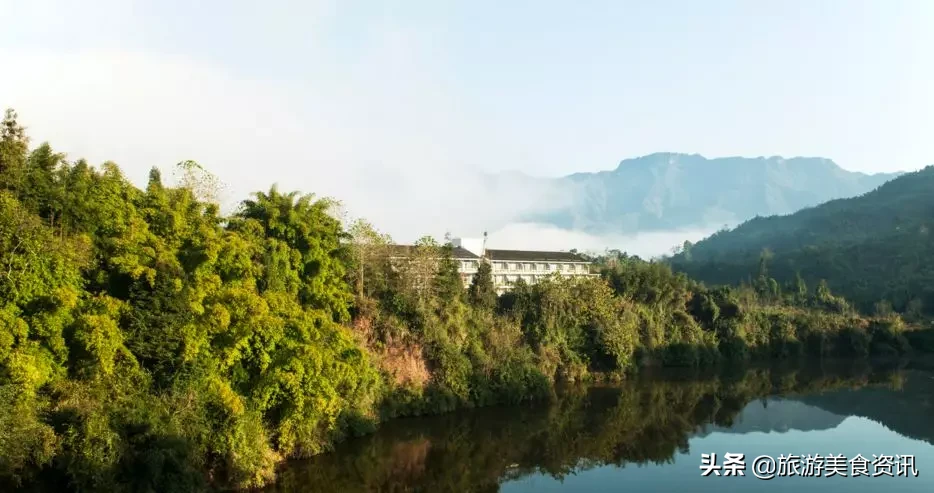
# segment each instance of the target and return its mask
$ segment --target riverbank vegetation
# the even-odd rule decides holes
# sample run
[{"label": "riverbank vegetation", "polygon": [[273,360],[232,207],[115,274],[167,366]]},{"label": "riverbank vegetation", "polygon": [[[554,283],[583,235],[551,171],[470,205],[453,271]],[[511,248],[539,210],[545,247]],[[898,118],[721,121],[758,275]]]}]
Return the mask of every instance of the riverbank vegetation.
[{"label": "riverbank vegetation", "polygon": [[515,402],[548,396],[555,382],[627,377],[649,366],[705,366],[757,357],[901,355],[910,350],[899,315],[862,317],[821,283],[810,289],[801,282],[786,290],[764,275],[755,287],[707,289],[662,265],[615,254],[597,258],[600,278],[550,279],[497,298],[486,263],[470,288],[464,288],[447,245],[423,238],[404,262],[389,259],[389,239],[362,221],[343,223],[332,200],[272,188],[243,201],[233,214],[221,215],[213,177],[192,161],[180,163],[178,183],[168,185],[154,168],[144,188],[133,185],[113,162],[94,167],[82,160],[71,161],[45,144],[32,148],[11,111],[0,127],[0,483],[14,488],[43,483],[57,490],[188,491],[206,486],[249,487],[270,483],[282,458],[316,455],[348,435],[370,432],[379,422],[396,416],[449,411],[458,407]]}]

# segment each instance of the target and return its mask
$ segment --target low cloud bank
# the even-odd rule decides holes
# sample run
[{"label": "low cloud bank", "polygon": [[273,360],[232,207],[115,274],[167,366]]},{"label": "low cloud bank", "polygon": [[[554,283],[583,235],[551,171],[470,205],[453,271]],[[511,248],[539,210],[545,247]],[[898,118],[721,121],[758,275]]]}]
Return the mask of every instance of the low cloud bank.
[{"label": "low cloud bank", "polygon": [[625,234],[610,234],[596,235],[580,231],[568,230],[545,224],[529,223],[513,223],[490,233],[488,240],[488,247],[497,248],[562,251],[576,248],[578,251],[601,253],[608,249],[616,249],[647,259],[670,253],[673,248],[680,245],[685,241],[695,242],[712,234],[720,228],[714,226],[693,229]]}]

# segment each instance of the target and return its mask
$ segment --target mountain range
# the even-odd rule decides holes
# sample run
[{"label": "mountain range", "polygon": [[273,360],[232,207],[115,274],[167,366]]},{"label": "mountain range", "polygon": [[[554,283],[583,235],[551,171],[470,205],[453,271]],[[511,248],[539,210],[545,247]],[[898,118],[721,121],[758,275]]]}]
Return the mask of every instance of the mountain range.
[{"label": "mountain range", "polygon": [[[546,212],[527,213],[523,220],[591,233],[628,233],[717,227],[737,224],[752,217],[786,214],[831,200],[865,193],[896,177],[898,173],[867,174],[845,170],[829,159],[798,157],[793,158],[769,157],[750,158],[732,157],[709,159],[697,154],[657,153],[621,161],[615,170],[574,174],[550,179],[526,177],[530,185],[540,187],[545,180],[566,195],[557,207],[545,207]],[[511,181],[517,181],[517,176],[509,176]]]}]

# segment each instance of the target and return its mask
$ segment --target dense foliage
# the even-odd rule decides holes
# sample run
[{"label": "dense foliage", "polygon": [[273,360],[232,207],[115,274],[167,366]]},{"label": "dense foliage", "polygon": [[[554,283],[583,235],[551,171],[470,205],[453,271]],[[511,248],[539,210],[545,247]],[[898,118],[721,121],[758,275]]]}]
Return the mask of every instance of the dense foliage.
[{"label": "dense foliage", "polygon": [[786,216],[761,217],[749,221],[730,231],[723,231],[693,245],[686,244],[684,249],[670,260],[674,268],[694,278],[713,284],[733,284],[746,280],[753,275],[763,253],[768,257],[770,274],[781,284],[792,283],[797,274],[812,286],[824,278],[831,289],[841,294],[863,312],[894,310],[915,319],[934,313],[934,237],[931,231],[931,214],[934,208],[934,166],[903,175],[862,196],[833,201]]},{"label": "dense foliage", "polygon": [[[188,490],[206,481],[244,486],[268,482],[279,457],[310,454],[323,450],[347,428],[347,421],[370,417],[381,385],[380,376],[345,325],[352,293],[344,280],[341,224],[329,214],[330,202],[271,190],[246,201],[233,217],[220,218],[217,207],[195,196],[196,186],[166,187],[155,169],[145,190],[134,187],[111,162],[97,170],[80,161],[71,164],[45,144],[28,153],[24,133],[8,113],[0,146],[0,368],[0,414],[7,416],[0,431],[0,475],[9,482],[29,481],[41,472],[77,489]],[[193,184],[203,172],[193,163],[181,165]]]},{"label": "dense foliage", "polygon": [[82,160],[71,162],[44,143],[30,151],[25,133],[9,111],[0,134],[0,485],[13,486],[42,483],[73,490],[186,491],[209,485],[247,487],[269,483],[281,458],[318,454],[346,435],[367,432],[380,421],[397,415],[440,412],[462,406],[519,401],[548,395],[555,381],[626,375],[650,364],[693,366],[760,355],[903,353],[907,348],[898,316],[870,320],[859,317],[825,287],[798,290],[793,305],[776,290],[706,290],[660,264],[614,255],[601,259],[602,277],[555,278],[497,297],[486,265],[466,290],[447,246],[426,238],[399,257],[386,238],[362,220],[347,226],[336,218],[334,201],[270,189],[242,202],[237,211],[224,217],[214,202],[213,178],[194,162],[180,163],[181,183],[169,186],[154,168],[144,189],[132,185],[113,162],[94,168]]}]

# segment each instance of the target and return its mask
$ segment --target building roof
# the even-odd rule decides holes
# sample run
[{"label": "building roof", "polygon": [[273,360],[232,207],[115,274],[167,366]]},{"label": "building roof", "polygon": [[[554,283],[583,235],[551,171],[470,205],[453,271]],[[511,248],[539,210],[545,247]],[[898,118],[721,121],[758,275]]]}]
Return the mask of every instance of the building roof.
[{"label": "building roof", "polygon": [[490,259],[496,261],[542,261],[565,262],[589,262],[577,253],[565,252],[535,251],[511,250],[487,249],[485,252]]},{"label": "building roof", "polygon": [[[413,245],[389,245],[390,255],[402,257],[407,257],[412,254],[416,247]],[[479,259],[479,256],[461,247],[452,247],[452,258],[460,260],[467,259]]]},{"label": "building roof", "polygon": [[[589,261],[578,254],[570,252],[538,251],[486,249],[485,253],[487,258],[494,261],[561,262],[580,262],[585,263]],[[389,245],[390,256],[407,257],[412,255],[416,247],[412,245]],[[460,260],[475,260],[481,257],[462,247],[452,247],[452,258]]]}]

